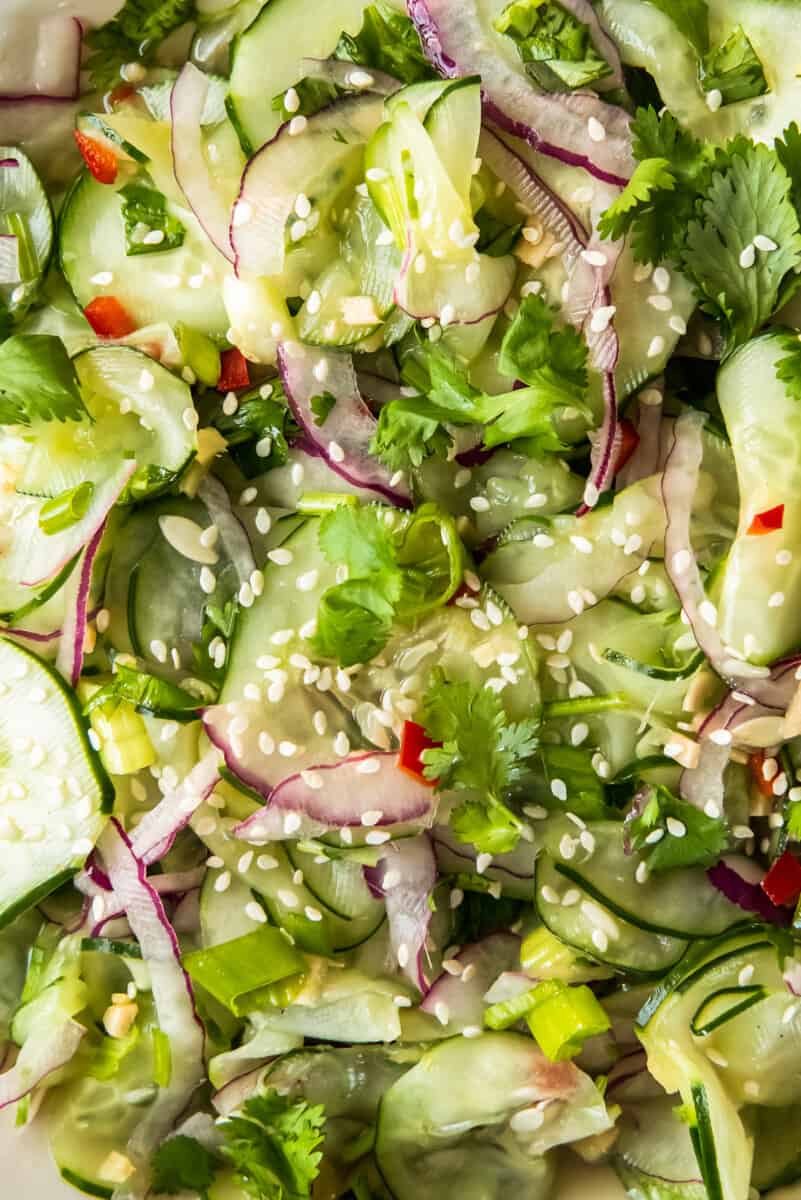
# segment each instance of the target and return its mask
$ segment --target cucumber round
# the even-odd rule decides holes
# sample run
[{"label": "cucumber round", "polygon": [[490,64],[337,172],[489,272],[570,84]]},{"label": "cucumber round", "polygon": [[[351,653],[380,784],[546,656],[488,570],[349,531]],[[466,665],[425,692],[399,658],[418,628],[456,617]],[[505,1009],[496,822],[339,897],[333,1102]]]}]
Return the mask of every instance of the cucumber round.
[{"label": "cucumber round", "polygon": [[[5,638],[0,638],[0,723],[3,755],[0,770],[0,788],[4,792],[1,833],[3,852],[3,869],[0,873],[0,928],[55,890],[81,867],[100,834],[113,799],[113,788],[89,739],[76,699],[54,670],[31,652]],[[43,780],[43,772],[63,780],[63,784]]]},{"label": "cucumber round", "polygon": [[0,234],[9,234],[17,237],[20,251],[20,281],[0,284],[0,314],[5,310],[14,318],[22,316],[35,299],[51,258],[54,235],[52,207],[39,177],[29,158],[18,147],[0,146],[0,160],[15,160],[18,164],[17,168],[0,169]]}]

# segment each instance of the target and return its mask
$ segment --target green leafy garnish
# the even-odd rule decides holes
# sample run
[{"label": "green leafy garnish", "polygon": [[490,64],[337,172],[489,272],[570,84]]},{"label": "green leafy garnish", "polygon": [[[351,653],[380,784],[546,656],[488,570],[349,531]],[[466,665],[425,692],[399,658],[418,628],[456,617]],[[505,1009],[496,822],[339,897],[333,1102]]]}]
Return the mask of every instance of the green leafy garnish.
[{"label": "green leafy garnish", "polygon": [[797,123],[793,122],[784,130],[781,138],[777,138],[774,144],[774,149],[791,182],[791,192],[792,200],[797,212],[801,213],[801,132]]},{"label": "green leafy garnish", "polygon": [[29,426],[39,421],[78,421],[89,416],[82,402],[74,368],[60,339],[56,336],[44,334],[21,334],[10,337],[0,345],[0,424]]},{"label": "green leafy garnish", "polygon": [[90,30],[84,40],[92,52],[84,65],[88,69],[91,89],[102,91],[110,89],[120,82],[120,68],[129,63],[138,62],[148,66],[153,63],[158,45],[173,31],[192,18],[195,11],[194,0],[125,0],[125,4],[116,16],[98,29]]},{"label": "green leafy garnish", "polygon": [[311,398],[310,405],[312,410],[314,421],[317,426],[323,425],[326,421],[334,408],[336,404],[336,399],[331,392],[326,392]]},{"label": "green leafy garnish", "polygon": [[361,29],[356,35],[342,33],[335,54],[336,58],[385,72],[405,84],[436,78],[436,73],[424,55],[420,39],[411,20],[391,6],[381,1],[366,8]]},{"label": "green leafy garnish", "polygon": [[776,363],[776,377],[785,384],[789,395],[797,401],[801,403],[801,335],[788,331],[783,337],[783,345],[787,353]]},{"label": "green leafy garnish", "polygon": [[231,414],[225,413],[221,405],[212,419],[213,426],[226,438],[232,459],[247,478],[253,478],[287,462],[289,450],[288,440],[298,431],[286,402],[282,387],[277,380],[265,387],[251,391],[240,397],[236,410]]},{"label": "green leafy garnish", "polygon": [[320,521],[319,546],[329,562],[347,567],[349,579],[328,589],[322,596],[317,615],[316,652],[347,666],[371,660],[385,645],[395,620],[408,621],[448,601],[460,584],[463,572],[463,552],[453,521],[433,504],[424,504],[410,516],[399,517],[393,511],[376,506],[361,507],[338,506]]},{"label": "green leafy garnish", "polygon": [[[738,142],[727,169],[715,173],[701,207],[702,217],[690,223],[681,262],[700,296],[703,309],[720,320],[731,346],[748,340],[771,316],[786,295],[785,280],[801,266],[801,229],[790,195],[790,178],[775,153],[764,146]],[[768,250],[753,247],[755,238],[767,238],[775,248]],[[751,265],[746,267],[744,255],[754,251]]]},{"label": "green leafy garnish", "polygon": [[370,451],[382,460],[393,471],[419,467],[426,459],[433,456],[445,458],[453,439],[444,427],[450,416],[447,410],[438,408],[421,395],[391,401],[381,408],[376,432],[371,442]]},{"label": "green leafy garnish", "polygon": [[540,86],[550,91],[587,87],[610,74],[612,69],[594,46],[589,28],[556,0],[514,0],[495,21],[496,30],[512,38],[528,71]]},{"label": "green leafy garnish", "polygon": [[738,25],[721,45],[710,50],[702,59],[700,75],[703,89],[707,94],[717,89],[721,94],[723,105],[761,96],[769,90],[762,65],[748,37],[742,28]]},{"label": "green leafy garnish", "polygon": [[[650,871],[657,872],[680,867],[709,866],[718,861],[728,845],[728,831],[723,819],[709,817],[700,809],[674,796],[665,787],[649,786],[636,815],[627,818],[627,822],[632,848],[643,853]],[[659,830],[663,836],[657,841],[648,841]]]},{"label": "green leafy garnish", "polygon": [[219,1160],[194,1138],[184,1135],[177,1135],[163,1142],[154,1153],[151,1164],[151,1191],[157,1195],[173,1195],[186,1191],[194,1191],[204,1198],[208,1195],[208,1190],[214,1181],[215,1173],[219,1165]]},{"label": "green leafy garnish", "polygon": [[138,710],[179,721],[190,721],[196,718],[201,701],[174,683],[153,676],[119,662],[115,666],[114,678],[92,694],[84,709],[86,714],[107,703],[123,700],[133,704]]},{"label": "green leafy garnish", "polygon": [[440,671],[436,671],[424,698],[420,718],[428,737],[442,745],[423,751],[426,778],[436,782],[440,790],[468,791],[473,794],[453,812],[450,821],[457,837],[476,846],[479,851],[495,855],[512,850],[519,840],[521,821],[506,804],[507,793],[520,780],[524,768],[535,753],[538,745],[538,722],[532,718],[516,723],[509,722],[499,694],[486,687],[476,687],[466,682],[452,682]]},{"label": "green leafy garnish", "polygon": [[237,1180],[247,1194],[257,1200],[307,1200],[311,1195],[312,1184],[317,1177],[322,1156],[319,1148],[324,1136],[325,1116],[323,1106],[311,1106],[304,1101],[293,1101],[271,1090],[245,1102],[241,1113],[227,1118],[220,1125],[225,1138],[222,1154],[233,1166]]},{"label": "green leafy garnish", "polygon": [[[122,213],[125,226],[127,256],[162,252],[180,247],[183,243],[186,231],[182,223],[167,210],[166,197],[154,187],[141,183],[130,183],[120,189],[119,194],[122,200]],[[160,235],[158,242],[152,237],[148,240],[149,235]]]},{"label": "green leafy garnish", "polygon": [[309,117],[314,115],[344,94],[343,90],[334,83],[310,76],[298,81],[294,86],[294,90],[297,94],[297,106],[293,105],[291,111],[286,106],[287,91],[283,91],[272,99],[271,109],[279,113],[285,122],[298,115]]},{"label": "green leafy garnish", "polygon": [[474,220],[480,236],[476,246],[477,252],[492,257],[502,257],[511,253],[517,242],[523,227],[523,222],[509,223],[492,213],[486,205],[476,212]]}]

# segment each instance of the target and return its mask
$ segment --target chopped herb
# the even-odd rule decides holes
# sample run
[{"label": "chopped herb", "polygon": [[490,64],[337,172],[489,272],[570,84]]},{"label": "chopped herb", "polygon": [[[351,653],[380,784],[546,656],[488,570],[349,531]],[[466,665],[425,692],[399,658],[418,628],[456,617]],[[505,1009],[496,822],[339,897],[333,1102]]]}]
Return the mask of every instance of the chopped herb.
[{"label": "chopped herb", "polygon": [[323,425],[330,415],[336,404],[336,398],[329,392],[325,392],[312,398],[310,402],[315,424],[319,426]]},{"label": "chopped herb", "polygon": [[224,1119],[220,1125],[225,1138],[222,1154],[232,1164],[237,1179],[246,1193],[255,1200],[307,1200],[311,1195],[312,1184],[317,1177],[322,1156],[319,1148],[324,1136],[325,1114],[322,1106],[311,1106],[304,1101],[294,1101],[272,1090],[247,1100],[240,1112]]},{"label": "chopped herb", "polygon": [[161,252],[175,249],[183,244],[186,231],[182,223],[168,211],[166,197],[154,187],[141,183],[129,183],[118,192],[122,200],[122,214],[125,225],[126,243],[126,252],[128,256]]},{"label": "chopped herb", "polygon": [[184,1135],[177,1135],[163,1142],[154,1153],[151,1165],[151,1191],[156,1194],[174,1195],[186,1191],[194,1191],[205,1199],[212,1184],[220,1161],[194,1138]]},{"label": "chopped herb", "polygon": [[762,65],[748,37],[739,25],[721,45],[709,51],[702,60],[700,75],[703,89],[707,94],[717,89],[721,94],[723,105],[754,98],[764,94],[769,90]]},{"label": "chopped herb", "polygon": [[[712,818],[696,807],[676,797],[664,787],[648,785],[635,802],[635,807],[626,820],[633,850],[643,854],[651,872],[657,872],[680,867],[709,866],[718,861],[728,846],[728,832],[726,824],[722,819]],[[662,833],[661,839],[653,842],[648,839],[658,831]]]},{"label": "chopped herb", "polygon": [[552,92],[587,87],[612,73],[610,65],[598,52],[592,40],[589,28],[556,0],[514,0],[495,21],[495,29],[514,41],[527,70],[541,87]]},{"label": "chopped herb", "polygon": [[125,0],[123,7],[112,20],[97,29],[90,30],[84,39],[91,52],[85,64],[92,89],[102,91],[111,89],[120,82],[122,67],[131,62],[138,62],[148,66],[153,63],[158,45],[173,31],[192,18],[195,12],[194,0]]},{"label": "chopped herb", "polygon": [[9,338],[0,345],[0,424],[31,426],[38,421],[77,421],[89,417],[80,395],[74,367],[61,340],[52,334],[19,334]]}]

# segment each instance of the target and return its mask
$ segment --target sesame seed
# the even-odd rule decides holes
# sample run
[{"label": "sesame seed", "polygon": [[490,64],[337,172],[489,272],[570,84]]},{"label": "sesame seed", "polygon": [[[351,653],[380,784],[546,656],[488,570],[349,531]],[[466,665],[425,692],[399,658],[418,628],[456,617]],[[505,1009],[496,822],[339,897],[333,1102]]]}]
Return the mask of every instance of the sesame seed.
[{"label": "sesame seed", "polygon": [[666,820],[666,826],[669,834],[674,837],[678,838],[682,838],[686,835],[687,829],[685,824],[676,818],[669,816]]},{"label": "sesame seed", "polygon": [[723,96],[721,90],[713,87],[707,94],[706,99],[707,106],[711,112],[717,112],[720,108],[723,102]]},{"label": "sesame seed", "polygon": [[753,964],[747,964],[740,972],[738,976],[738,986],[745,987],[750,983],[755,973],[755,968]]},{"label": "sesame seed", "polygon": [[635,873],[635,879],[638,884],[643,884],[647,881],[648,875],[648,868],[647,863],[643,861],[638,864]]},{"label": "sesame seed", "polygon": [[754,265],[756,254],[754,243],[750,243],[742,250],[739,256],[739,264],[742,269],[748,269]]},{"label": "sesame seed", "polygon": [[559,847],[559,853],[562,858],[566,860],[572,859],[575,855],[577,842],[567,834],[564,834],[560,840]]},{"label": "sesame seed", "polygon": [[306,117],[301,114],[290,119],[288,131],[290,136],[296,136],[304,132],[307,126],[308,122]]},{"label": "sesame seed", "polygon": [[722,729],[713,731],[710,735],[710,740],[717,745],[724,746],[730,745],[732,741],[732,735],[729,730]]},{"label": "sesame seed", "polygon": [[476,863],[476,869],[478,874],[484,874],[487,869],[492,865],[492,855],[485,853],[481,853],[477,856]]},{"label": "sesame seed", "polygon": [[594,946],[602,953],[607,951],[609,942],[607,934],[603,930],[597,929],[593,929],[591,936],[591,940]]},{"label": "sesame seed", "polygon": [[574,535],[569,538],[572,544],[580,553],[589,554],[593,552],[593,545],[587,538],[578,535]]},{"label": "sesame seed", "polygon": [[158,639],[151,641],[149,649],[159,663],[165,663],[167,659],[167,648],[164,642]]},{"label": "sesame seed", "polygon": [[293,560],[294,556],[291,550],[281,548],[277,548],[268,552],[267,556],[268,560],[276,565],[281,566],[289,565]]},{"label": "sesame seed", "polygon": [[244,489],[241,494],[239,499],[239,503],[244,506],[251,504],[256,498],[258,494],[257,487],[249,486]]},{"label": "sesame seed", "polygon": [[244,910],[246,916],[256,923],[263,924],[267,922],[267,916],[260,904],[255,901],[250,901],[245,905]]},{"label": "sesame seed", "polygon": [[207,565],[201,568],[199,581],[201,590],[208,595],[212,594],[216,587],[216,577],[211,569]]},{"label": "sesame seed", "polygon": [[214,890],[218,893],[224,893],[230,887],[231,881],[231,875],[230,871],[223,871],[214,882]]},{"label": "sesame seed", "polygon": [[683,573],[690,567],[692,560],[689,550],[683,549],[678,551],[673,555],[672,562],[673,569],[678,573]]},{"label": "sesame seed", "polygon": [[668,296],[656,293],[648,297],[647,302],[653,308],[658,311],[666,312],[672,310],[672,299]]},{"label": "sesame seed", "polygon": [[655,829],[645,837],[645,843],[649,845],[654,845],[659,843],[664,838],[665,832],[663,829]]},{"label": "sesame seed", "polygon": [[780,607],[784,604],[785,598],[784,593],[780,592],[775,592],[768,598],[768,608],[776,608]]},{"label": "sesame seed", "polygon": [[397,959],[400,967],[404,968],[408,965],[410,954],[408,945],[404,943],[400,943],[397,949]]},{"label": "sesame seed", "polygon": [[599,333],[604,332],[609,326],[616,313],[616,306],[612,305],[598,307],[593,312],[590,323],[591,332]]},{"label": "sesame seed", "polygon": [[589,136],[592,141],[597,142],[601,142],[605,140],[606,136],[606,130],[599,120],[595,117],[591,116],[588,121],[587,126]]},{"label": "sesame seed", "polygon": [[754,245],[757,250],[767,253],[775,251],[778,247],[776,242],[771,238],[762,234],[757,234],[754,239]]}]

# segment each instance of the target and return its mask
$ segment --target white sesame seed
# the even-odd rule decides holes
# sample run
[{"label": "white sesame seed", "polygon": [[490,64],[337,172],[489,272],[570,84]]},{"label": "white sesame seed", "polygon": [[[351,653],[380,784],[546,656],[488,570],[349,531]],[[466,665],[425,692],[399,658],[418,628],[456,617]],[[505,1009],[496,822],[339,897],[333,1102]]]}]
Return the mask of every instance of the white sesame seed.
[{"label": "white sesame seed", "polygon": [[710,735],[710,740],[717,745],[724,746],[730,745],[732,741],[732,734],[726,728],[713,731]]},{"label": "white sesame seed", "polygon": [[654,358],[659,356],[665,351],[665,339],[660,335],[656,335],[651,341],[648,348],[647,354],[649,358]]},{"label": "white sesame seed", "polygon": [[567,787],[563,780],[559,779],[555,779],[551,781],[550,787],[551,793],[559,800],[564,802],[567,798]]},{"label": "white sesame seed", "polygon": [[306,116],[299,115],[290,119],[288,131],[290,136],[296,136],[304,132],[308,123]]},{"label": "white sesame seed", "polygon": [[297,113],[300,106],[300,98],[298,92],[294,87],[290,87],[284,94],[283,103],[285,109],[289,114]]},{"label": "white sesame seed", "polygon": [[768,600],[768,608],[776,608],[780,607],[784,604],[785,598],[784,593],[780,592],[773,592]]},{"label": "white sesame seed", "polygon": [[666,820],[666,825],[668,833],[672,836],[677,838],[681,838],[685,836],[687,831],[685,824],[676,818],[669,816]]},{"label": "white sesame seed", "polygon": [[742,250],[739,256],[739,264],[742,269],[748,269],[754,265],[756,254],[754,243],[750,243]]},{"label": "white sesame seed", "polygon": [[485,853],[481,853],[477,856],[476,863],[476,869],[478,874],[484,874],[487,869],[492,865],[492,855]]},{"label": "white sesame seed", "polygon": [[607,934],[602,929],[593,929],[591,936],[591,940],[596,949],[603,953],[607,951],[609,942]]},{"label": "white sesame seed", "polygon": [[723,95],[720,89],[714,88],[707,93],[706,100],[707,106],[711,112],[717,112],[720,108],[723,102]]},{"label": "white sesame seed", "polygon": [[672,300],[669,296],[657,293],[648,297],[647,303],[657,311],[667,312],[672,309]]},{"label": "white sesame seed", "polygon": [[599,120],[595,117],[591,116],[588,121],[587,126],[590,139],[595,142],[602,142],[606,137],[606,130]]},{"label": "white sesame seed", "polygon": [[754,245],[760,252],[769,253],[775,251],[778,247],[776,242],[768,236],[761,234],[757,234],[754,239]]},{"label": "white sesame seed", "polygon": [[149,649],[159,663],[165,663],[167,659],[167,648],[164,642],[158,639],[151,641]]},{"label": "white sesame seed", "polygon": [[591,316],[590,327],[592,332],[599,333],[604,332],[609,326],[616,313],[616,306],[611,305],[596,308]]}]

